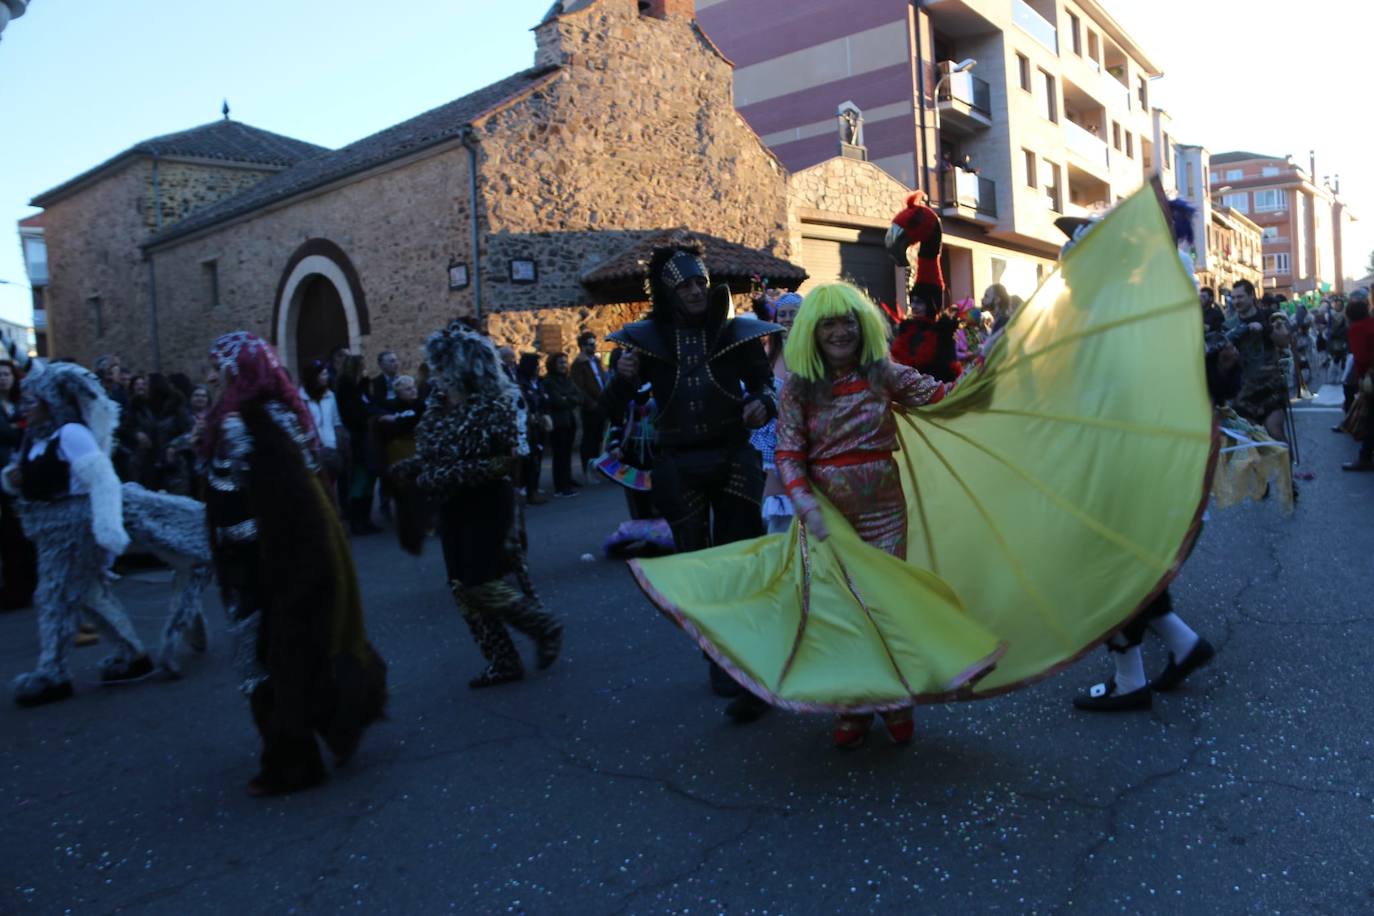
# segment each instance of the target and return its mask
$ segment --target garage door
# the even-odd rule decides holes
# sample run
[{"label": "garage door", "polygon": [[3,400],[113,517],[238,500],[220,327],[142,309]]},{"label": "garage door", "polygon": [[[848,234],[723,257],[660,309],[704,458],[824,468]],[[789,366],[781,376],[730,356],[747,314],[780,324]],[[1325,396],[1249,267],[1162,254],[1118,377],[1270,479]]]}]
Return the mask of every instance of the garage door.
[{"label": "garage door", "polygon": [[816,283],[844,279],[867,291],[874,300],[892,304],[897,301],[895,268],[883,247],[880,233],[874,241],[864,237],[864,232],[854,241],[841,241],[830,238],[803,237],[802,264],[810,278],[803,290]]}]

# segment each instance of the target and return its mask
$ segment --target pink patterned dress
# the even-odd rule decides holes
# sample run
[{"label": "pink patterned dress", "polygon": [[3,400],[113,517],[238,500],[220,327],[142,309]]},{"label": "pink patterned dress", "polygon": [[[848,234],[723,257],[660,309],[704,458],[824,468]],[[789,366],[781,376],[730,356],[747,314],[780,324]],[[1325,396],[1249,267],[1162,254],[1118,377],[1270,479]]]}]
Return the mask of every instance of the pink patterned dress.
[{"label": "pink patterned dress", "polygon": [[817,504],[812,487],[816,488],[842,513],[866,543],[905,560],[906,549],[906,505],[893,452],[897,445],[893,405],[910,409],[940,401],[952,387],[905,365],[892,364],[886,392],[874,392],[865,377],[854,371],[832,382],[830,399],[823,401],[806,400],[805,384],[793,374],[782,389],[777,420],[776,467],[800,517]]}]

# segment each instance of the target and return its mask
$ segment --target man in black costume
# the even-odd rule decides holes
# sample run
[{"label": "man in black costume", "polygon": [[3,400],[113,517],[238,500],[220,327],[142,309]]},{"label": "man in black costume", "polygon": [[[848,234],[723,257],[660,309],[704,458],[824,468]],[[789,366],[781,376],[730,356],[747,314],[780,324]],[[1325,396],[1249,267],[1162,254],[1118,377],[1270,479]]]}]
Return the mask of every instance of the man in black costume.
[{"label": "man in black costume", "polygon": [[[631,399],[647,383],[658,406],[659,444],[653,472],[652,498],[656,508],[671,528],[678,553],[764,535],[760,510],[764,480],[759,453],[749,444],[749,430],[765,425],[777,412],[763,339],[782,328],[750,317],[729,318],[730,292],[725,285],[710,287],[701,242],[683,234],[651,253],[648,286],[652,307],[649,318],[626,325],[609,337],[625,350],[601,400],[606,416],[624,416]],[[726,712],[740,722],[755,718],[768,707],[712,664],[712,687],[719,695],[735,697]]]}]

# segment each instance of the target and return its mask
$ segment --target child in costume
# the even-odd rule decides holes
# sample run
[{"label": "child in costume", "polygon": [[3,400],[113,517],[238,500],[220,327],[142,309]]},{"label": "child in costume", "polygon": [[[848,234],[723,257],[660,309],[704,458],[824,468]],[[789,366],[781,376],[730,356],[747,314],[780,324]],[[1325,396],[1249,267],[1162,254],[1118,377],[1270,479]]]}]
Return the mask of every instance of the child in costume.
[{"label": "child in costume", "polygon": [[209,353],[224,391],[208,417],[202,452],[209,463],[206,510],[212,551],[234,647],[240,690],[247,696],[263,745],[260,770],[247,786],[250,796],[285,793],[314,786],[327,778],[315,734],[323,738],[339,766],[351,759],[367,726],[385,715],[386,665],[367,639],[349,544],[318,474],[319,443],[306,407],[268,342],[241,330],[218,338]]},{"label": "child in costume", "polygon": [[[457,321],[429,336],[425,346],[433,391],[416,431],[416,455],[396,465],[393,472],[404,479],[413,479],[439,506],[440,533],[451,592],[488,666],[468,683],[474,690],[519,680],[525,670],[506,627],[512,627],[535,641],[538,669],[548,668],[560,654],[564,625],[544,610],[529,581],[523,562],[522,525],[517,525],[516,496],[512,480],[519,444],[517,394],[489,340]],[[518,574],[523,592],[504,580],[511,572]]]},{"label": "child in costume", "polygon": [[115,652],[102,663],[102,682],[137,681],[155,670],[121,605],[111,592],[106,571],[110,563],[130,542],[123,523],[121,488],[108,453],[120,410],[108,397],[94,373],[73,364],[50,364],[28,375],[22,395],[29,428],[15,462],[3,474],[5,490],[18,497],[19,514],[26,536],[34,543],[38,557],[39,584],[35,594],[41,648],[37,668],[14,679],[14,699],[20,706],[33,706],[65,699],[73,694],[68,658],[84,606]]}]

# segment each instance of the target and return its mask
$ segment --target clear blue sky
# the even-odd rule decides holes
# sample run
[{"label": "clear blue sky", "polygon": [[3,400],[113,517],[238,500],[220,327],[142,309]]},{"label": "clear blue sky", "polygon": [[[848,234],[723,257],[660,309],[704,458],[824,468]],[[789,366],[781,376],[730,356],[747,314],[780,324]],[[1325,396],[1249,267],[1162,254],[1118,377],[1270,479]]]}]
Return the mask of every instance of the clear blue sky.
[{"label": "clear blue sky", "polygon": [[[14,221],[34,212],[27,200],[143,139],[218,119],[221,100],[228,97],[234,119],[334,148],[531,65],[534,26],[552,0],[413,0],[383,4],[358,0],[275,0],[271,3],[230,5],[188,0],[123,0],[116,2],[33,0],[28,13],[8,26],[0,45],[0,280],[25,282]],[[1230,4],[1177,0],[1108,0],[1107,5],[1167,73],[1154,96],[1178,121],[1176,137],[1219,151],[1238,148],[1296,156],[1304,164],[1308,147],[1317,148],[1319,174],[1341,172],[1344,194],[1362,216],[1350,254],[1362,268],[1374,238],[1374,162],[1356,136],[1361,133],[1369,57],[1353,9],[1333,0],[1307,0],[1300,11],[1289,3],[1255,0],[1239,16],[1226,14]],[[23,286],[0,284],[0,317],[24,320],[30,296]]]}]

